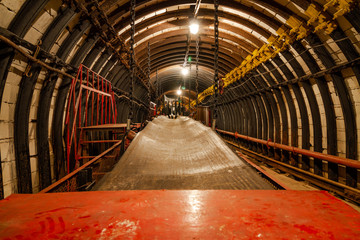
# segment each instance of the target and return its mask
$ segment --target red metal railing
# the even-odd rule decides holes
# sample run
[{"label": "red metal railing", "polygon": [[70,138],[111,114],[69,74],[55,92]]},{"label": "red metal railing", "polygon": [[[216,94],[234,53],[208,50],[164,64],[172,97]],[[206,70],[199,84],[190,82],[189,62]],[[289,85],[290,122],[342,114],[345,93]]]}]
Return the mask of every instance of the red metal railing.
[{"label": "red metal railing", "polygon": [[116,123],[117,116],[116,103],[112,87],[111,82],[107,80],[95,72],[83,65],[80,65],[76,77],[72,81],[68,97],[65,122],[66,131],[67,169],[68,175],[71,171],[70,167],[71,151],[73,150],[75,162],[75,169],[79,167],[79,160],[81,157],[81,141],[83,132],[82,128],[90,126]]},{"label": "red metal railing", "polygon": [[56,182],[42,190],[38,193],[47,193],[52,191],[60,186],[65,183],[66,184],[66,188],[65,188],[61,191],[70,191],[70,184],[71,179],[74,179],[74,176],[97,161],[103,157],[110,153],[120,146],[122,144],[122,140],[120,140],[108,149],[97,156],[92,158],[92,159],[83,165],[65,176]]},{"label": "red metal railing", "polygon": [[304,155],[306,156],[324,160],[334,163],[343,165],[349,167],[353,168],[360,169],[360,161],[353,160],[339,157],[337,156],[321,153],[299,148],[286,145],[273,142],[268,140],[268,141],[251,137],[244,135],[238,134],[236,131],[235,133],[222,130],[218,129],[215,130],[220,133],[225,134],[239,138],[249,141],[266,145],[266,146],[284,150],[298,154]]}]

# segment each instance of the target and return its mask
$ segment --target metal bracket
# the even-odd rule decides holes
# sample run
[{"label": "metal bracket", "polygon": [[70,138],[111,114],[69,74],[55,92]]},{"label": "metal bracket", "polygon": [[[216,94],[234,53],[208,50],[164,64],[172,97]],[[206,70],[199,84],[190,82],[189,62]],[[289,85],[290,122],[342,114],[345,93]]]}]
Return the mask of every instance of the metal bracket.
[{"label": "metal bracket", "polygon": [[215,126],[216,128],[216,119],[213,119],[212,122],[212,130],[216,131],[214,130],[216,130]]},{"label": "metal bracket", "polygon": [[[28,63],[28,64],[23,74],[27,77],[31,77],[32,76],[32,72],[31,74],[30,71],[32,67],[32,63]],[[42,45],[42,41],[40,40],[38,40],[35,52],[34,52],[33,56],[35,59],[38,55],[41,49],[40,46]]]}]

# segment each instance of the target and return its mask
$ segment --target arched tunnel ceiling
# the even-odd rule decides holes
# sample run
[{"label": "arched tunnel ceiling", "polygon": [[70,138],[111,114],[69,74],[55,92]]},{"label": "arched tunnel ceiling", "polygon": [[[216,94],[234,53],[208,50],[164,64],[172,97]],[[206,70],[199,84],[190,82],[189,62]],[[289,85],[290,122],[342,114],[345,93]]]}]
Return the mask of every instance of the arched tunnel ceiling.
[{"label": "arched tunnel ceiling", "polygon": [[[130,0],[8,0],[0,2],[1,24],[0,60],[1,138],[1,157],[8,151],[6,168],[17,174],[7,182],[8,192],[32,192],[36,186],[40,189],[47,186],[51,179],[60,177],[64,166],[64,122],[70,83],[80,64],[87,66],[110,81],[116,93],[117,122],[125,123],[131,111],[134,116],[133,122],[142,122],[148,117],[150,99],[155,100],[154,88],[147,83],[148,43],[151,49],[151,67],[150,82],[160,90],[160,96],[164,93],[172,96],[184,80],[186,89],[190,86],[190,98],[195,99],[195,35],[189,35],[189,24],[193,17],[196,0],[136,0],[135,53],[138,74],[132,92],[129,67],[129,16]],[[218,105],[218,116],[216,127],[248,136],[311,150],[354,159],[360,159],[360,86],[360,16],[359,1],[351,0],[262,0],[220,0],[219,15],[219,71],[220,77],[241,76],[227,86],[218,98],[217,106],[208,94],[202,103],[214,110]],[[202,0],[198,16],[200,31],[199,93],[205,90],[214,83],[214,1]],[[271,45],[268,40],[300,32],[294,25],[298,20],[305,29],[306,33],[290,42],[278,52],[254,67],[242,64],[261,47]],[[188,36],[191,37],[189,51],[192,61],[190,74],[184,78],[180,73],[186,53]],[[346,173],[350,178],[345,180],[347,185],[355,187],[358,177],[357,172],[350,169]],[[341,175],[333,165],[328,177],[335,181]],[[326,22],[311,24],[318,8],[321,12],[320,19]],[[50,164],[52,157],[60,168],[54,170],[56,176],[52,176]],[[31,183],[34,172],[39,172],[37,183]],[[37,49],[41,49],[35,61],[33,55]],[[37,60],[48,65],[51,69],[39,65]],[[184,101],[188,105],[187,96],[185,90]],[[34,170],[35,159],[39,168]],[[316,162],[321,170],[321,161]],[[3,37],[7,38],[12,44],[5,41]],[[37,46],[40,39],[43,45]],[[7,151],[5,144],[12,150]]]},{"label": "arched tunnel ceiling", "polygon": [[[184,62],[187,46],[187,42],[189,35],[191,39],[189,56],[192,56],[194,66],[195,54],[196,36],[189,33],[189,23],[194,17],[194,8],[197,1],[191,0],[159,1],[147,1],[136,1],[136,13],[135,56],[140,68],[146,69],[148,62],[147,44],[150,43],[151,55],[151,82],[154,83],[156,78],[156,71],[158,71],[159,83],[164,89],[168,90],[178,88],[181,77],[179,69]],[[295,15],[302,19],[302,8],[306,5],[297,1],[290,2],[286,1],[221,1],[219,11],[220,48],[219,53],[219,73],[221,77],[229,72],[243,61],[246,56],[263,45],[272,34],[276,35],[276,30],[283,24],[290,15]],[[199,68],[199,92],[203,91],[213,83],[214,45],[214,12],[213,1],[202,1],[197,17],[200,26],[199,35],[200,44]],[[106,0],[99,3],[121,38],[128,44],[130,36],[130,24],[129,1]],[[190,74],[190,82],[195,82],[194,74]],[[192,84],[193,91],[196,84]]]}]

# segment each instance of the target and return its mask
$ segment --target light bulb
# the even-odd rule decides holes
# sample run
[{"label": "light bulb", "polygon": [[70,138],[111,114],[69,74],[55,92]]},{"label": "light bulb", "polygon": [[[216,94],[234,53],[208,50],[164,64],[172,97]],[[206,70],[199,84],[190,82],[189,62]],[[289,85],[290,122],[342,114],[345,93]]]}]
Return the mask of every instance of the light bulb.
[{"label": "light bulb", "polygon": [[182,68],[182,73],[184,76],[188,75],[189,71],[187,68]]},{"label": "light bulb", "polygon": [[177,95],[181,95],[182,91],[180,89],[178,90],[177,91]]},{"label": "light bulb", "polygon": [[195,23],[193,23],[188,27],[190,28],[190,32],[193,34],[197,34],[199,30],[199,24]]}]

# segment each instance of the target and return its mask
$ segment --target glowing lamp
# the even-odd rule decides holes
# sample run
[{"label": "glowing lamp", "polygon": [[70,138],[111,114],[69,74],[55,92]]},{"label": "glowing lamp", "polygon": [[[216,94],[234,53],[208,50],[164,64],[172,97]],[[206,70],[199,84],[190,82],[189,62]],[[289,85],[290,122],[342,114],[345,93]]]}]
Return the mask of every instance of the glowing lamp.
[{"label": "glowing lamp", "polygon": [[193,23],[188,27],[190,28],[190,32],[193,34],[197,34],[199,30],[199,24],[195,23]]},{"label": "glowing lamp", "polygon": [[188,75],[189,71],[187,68],[182,68],[182,71],[181,71],[184,76]]}]

